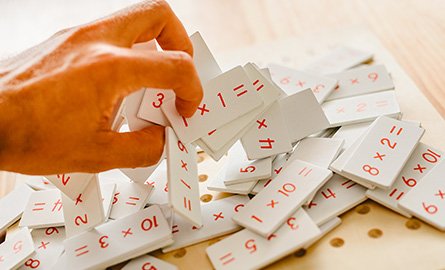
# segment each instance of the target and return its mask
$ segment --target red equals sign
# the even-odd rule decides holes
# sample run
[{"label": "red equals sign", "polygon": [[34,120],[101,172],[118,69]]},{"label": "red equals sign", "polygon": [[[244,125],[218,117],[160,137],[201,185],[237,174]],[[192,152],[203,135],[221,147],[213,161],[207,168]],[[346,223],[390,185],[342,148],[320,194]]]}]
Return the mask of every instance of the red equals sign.
[{"label": "red equals sign", "polygon": [[42,207],[40,207],[46,205],[46,203],[42,202],[38,202],[40,203],[34,203],[34,206],[37,208],[33,208],[32,211],[40,211],[45,209]]},{"label": "red equals sign", "polygon": [[85,246],[80,247],[76,249],[75,248],[76,257],[82,256],[83,255],[89,253],[89,250],[87,249],[88,247],[88,245],[83,245]]},{"label": "red equals sign", "polygon": [[222,265],[226,265],[236,260],[235,259],[234,257],[233,257],[231,252],[228,253],[220,257],[219,260],[221,261]]},{"label": "red equals sign", "polygon": [[388,101],[386,100],[382,100],[380,101],[376,101],[376,103],[375,103],[377,107],[384,107],[388,105]]},{"label": "red equals sign", "polygon": [[[256,86],[256,90],[259,91],[264,87],[264,84],[261,84],[259,80],[257,80],[252,84],[255,86]],[[257,85],[258,83],[259,85],[258,87]]]},{"label": "red equals sign", "polygon": [[133,200],[131,201],[127,201],[126,204],[132,205],[136,205],[136,202],[133,201],[138,201],[141,199],[137,197],[131,197],[130,195],[129,200]]},{"label": "red equals sign", "polygon": [[239,97],[243,95],[248,92],[246,89],[242,89],[244,86],[244,84],[243,84],[236,86],[233,90],[233,91],[238,92],[238,90],[242,91],[236,94],[238,98]]}]

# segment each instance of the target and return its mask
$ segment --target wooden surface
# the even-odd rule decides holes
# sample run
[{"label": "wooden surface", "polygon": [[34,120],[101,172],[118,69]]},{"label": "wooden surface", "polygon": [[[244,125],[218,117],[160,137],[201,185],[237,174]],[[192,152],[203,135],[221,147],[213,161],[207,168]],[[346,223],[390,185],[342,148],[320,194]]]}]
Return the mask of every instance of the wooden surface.
[{"label": "wooden surface", "polygon": [[[444,116],[445,78],[440,71],[445,70],[445,20],[443,14],[445,3],[441,1],[292,1],[178,0],[170,2],[190,32],[200,30],[220,63],[225,67],[253,60],[264,64],[271,61],[297,67],[339,43],[370,50],[376,53],[376,62],[384,63],[394,78],[398,96],[405,119],[420,120],[427,131],[422,141],[445,150],[445,122],[420,91],[424,94]],[[364,203],[365,207],[342,216],[343,224],[321,240],[302,257],[292,255],[273,265],[271,269],[359,269],[445,269],[445,235],[423,223],[404,218],[368,201]],[[119,8],[133,1],[117,0],[98,1],[82,0],[75,1],[57,0],[7,0],[0,3],[0,55],[8,55],[42,40],[58,29],[85,22]],[[156,255],[186,269],[208,269],[210,265],[203,250],[210,244],[203,243],[175,252]],[[0,179],[0,196],[12,188],[14,181],[14,175],[3,175]],[[218,167],[208,159],[204,157],[207,162],[200,163],[200,172],[213,176]],[[372,229],[379,229],[383,234],[378,238],[370,238],[367,233]],[[200,184],[202,194],[213,194],[215,199],[218,195],[206,191],[204,182]],[[330,242],[338,243],[340,237],[345,243],[340,247],[333,247]],[[364,209],[371,210],[366,214],[358,214]],[[368,31],[376,35],[386,49]],[[414,228],[420,223],[420,228],[414,230],[407,227]],[[247,49],[238,48],[254,45]],[[420,87],[419,91],[413,81]]]}]

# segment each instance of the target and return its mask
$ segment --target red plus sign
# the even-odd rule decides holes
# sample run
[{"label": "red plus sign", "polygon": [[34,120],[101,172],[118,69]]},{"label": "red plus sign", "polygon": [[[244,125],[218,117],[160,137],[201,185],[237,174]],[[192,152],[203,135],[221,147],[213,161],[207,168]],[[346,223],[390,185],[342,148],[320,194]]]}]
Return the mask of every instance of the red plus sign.
[{"label": "red plus sign", "polygon": [[224,215],[223,217],[222,212],[217,213],[219,214],[214,214],[212,215],[216,218],[214,220],[216,221],[221,218],[222,219],[224,219]]},{"label": "red plus sign", "polygon": [[200,114],[203,115],[207,112],[208,112],[210,111],[206,108],[206,104],[202,104],[204,105],[202,107],[198,107],[199,110],[201,111]]},{"label": "red plus sign", "polygon": [[317,206],[317,203],[315,203],[312,201],[310,201],[308,206],[309,210],[312,206]]},{"label": "red plus sign", "polygon": [[132,231],[131,233],[131,228],[126,229],[128,230],[123,230],[122,233],[124,238],[128,235],[133,235]]}]

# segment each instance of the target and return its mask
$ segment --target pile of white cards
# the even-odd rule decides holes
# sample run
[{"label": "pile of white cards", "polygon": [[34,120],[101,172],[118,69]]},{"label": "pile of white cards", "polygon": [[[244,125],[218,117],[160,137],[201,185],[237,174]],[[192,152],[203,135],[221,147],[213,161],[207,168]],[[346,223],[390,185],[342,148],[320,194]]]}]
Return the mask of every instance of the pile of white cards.
[{"label": "pile of white cards", "polygon": [[[445,162],[441,162],[442,151],[419,142],[424,132],[419,122],[402,120],[391,76],[383,65],[362,65],[372,59],[372,54],[344,47],[338,48],[299,71],[272,64],[261,70],[253,62],[222,72],[200,35],[196,33],[191,37],[195,50],[194,60],[204,88],[204,99],[191,119],[180,116],[175,107],[174,93],[170,90],[144,89],[129,96],[115,122],[115,128],[134,131],[153,124],[166,125],[166,148],[160,162],[153,167],[115,170],[97,175],[78,173],[40,177],[27,177],[27,181],[0,200],[0,232],[5,230],[20,219],[18,230],[8,230],[5,242],[0,245],[0,269],[101,269],[129,260],[123,269],[176,269],[176,267],[147,254],[158,249],[168,252],[227,234],[235,233],[206,248],[207,256],[216,269],[255,269],[263,267],[301,248],[307,248],[325,234],[340,224],[338,216],[369,198],[407,217],[413,215],[441,230],[445,230],[445,183],[441,178],[445,172]],[[236,194],[222,199],[200,204],[196,145],[214,159],[224,163],[218,174],[207,181],[207,189]],[[121,114],[127,123],[120,128]],[[248,194],[256,194],[250,201]]]}]

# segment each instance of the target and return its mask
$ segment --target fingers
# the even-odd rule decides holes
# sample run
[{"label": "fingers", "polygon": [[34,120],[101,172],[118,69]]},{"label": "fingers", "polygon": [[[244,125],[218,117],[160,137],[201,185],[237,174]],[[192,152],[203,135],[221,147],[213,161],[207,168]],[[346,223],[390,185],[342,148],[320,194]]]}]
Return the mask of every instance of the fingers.
[{"label": "fingers", "polygon": [[115,168],[125,168],[146,167],[156,164],[161,156],[164,148],[165,135],[164,134],[164,127],[158,126],[151,126],[139,131],[125,133],[109,132],[105,133],[101,139],[100,138],[101,143],[94,153],[99,153],[102,167],[101,170]]},{"label": "fingers", "polygon": [[93,28],[97,27],[101,28],[100,31],[107,38],[109,42],[120,46],[131,47],[134,43],[145,42],[156,38],[160,46],[165,50],[181,50],[193,56],[193,47],[184,27],[170,7],[165,1],[157,0],[153,1],[145,1],[120,11],[110,16],[96,22],[89,26]]},{"label": "fingers", "polygon": [[[124,97],[134,91],[138,90],[143,87],[163,89],[172,89],[176,95],[176,107],[179,113],[186,117],[191,117],[195,112],[203,97],[203,90],[192,60],[190,56],[184,52],[172,51],[159,52],[157,51],[138,51],[122,48],[116,48],[115,51],[116,56],[108,61],[99,60],[97,68],[93,70],[101,70],[103,83],[102,85],[108,83],[108,87],[103,89],[108,92],[112,88],[119,97]],[[95,76],[100,76],[98,71]],[[87,72],[92,69],[86,69]]]}]

